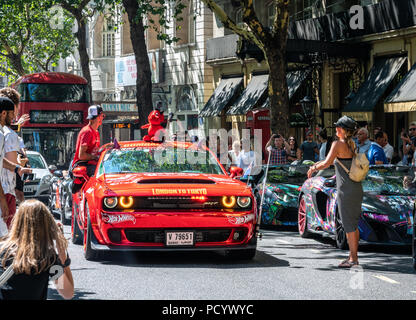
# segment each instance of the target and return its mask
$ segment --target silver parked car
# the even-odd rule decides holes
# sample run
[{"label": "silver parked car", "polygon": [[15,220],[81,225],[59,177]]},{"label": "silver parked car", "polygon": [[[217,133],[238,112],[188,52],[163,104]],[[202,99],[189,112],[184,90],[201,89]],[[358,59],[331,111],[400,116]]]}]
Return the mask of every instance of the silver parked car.
[{"label": "silver parked car", "polygon": [[50,182],[52,175],[43,156],[39,153],[34,151],[27,151],[27,156],[29,160],[29,164],[32,170],[32,174],[28,175],[29,176],[24,175],[22,179],[26,178],[24,186],[24,193],[25,199],[35,198],[47,204],[49,199],[50,193]]}]

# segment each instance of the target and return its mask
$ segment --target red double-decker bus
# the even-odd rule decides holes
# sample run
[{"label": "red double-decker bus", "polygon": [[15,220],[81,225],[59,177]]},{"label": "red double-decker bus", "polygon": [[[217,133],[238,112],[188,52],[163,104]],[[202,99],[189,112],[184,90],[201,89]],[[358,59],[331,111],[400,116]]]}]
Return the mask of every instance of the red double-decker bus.
[{"label": "red double-decker bus", "polygon": [[21,95],[21,99],[19,117],[23,114],[30,114],[30,120],[21,127],[21,135],[25,143],[26,148],[41,153],[44,157],[49,165],[53,164],[60,168],[68,168],[70,162],[75,151],[75,147],[77,135],[80,130],[87,122],[87,114],[90,103],[90,97],[88,85],[85,78],[71,74],[54,72],[45,72],[27,75],[20,78],[12,85]]}]

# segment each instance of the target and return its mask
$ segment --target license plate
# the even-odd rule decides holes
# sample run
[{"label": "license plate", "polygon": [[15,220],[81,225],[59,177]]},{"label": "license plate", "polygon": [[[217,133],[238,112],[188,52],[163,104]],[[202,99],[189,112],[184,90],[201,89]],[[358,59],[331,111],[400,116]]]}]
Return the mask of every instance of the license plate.
[{"label": "license plate", "polygon": [[28,193],[33,192],[34,188],[33,190],[33,187],[24,187],[24,192]]},{"label": "license plate", "polygon": [[178,231],[172,232],[168,231],[170,232],[166,232],[166,245],[169,246],[192,246],[194,243],[194,232],[184,232]]}]

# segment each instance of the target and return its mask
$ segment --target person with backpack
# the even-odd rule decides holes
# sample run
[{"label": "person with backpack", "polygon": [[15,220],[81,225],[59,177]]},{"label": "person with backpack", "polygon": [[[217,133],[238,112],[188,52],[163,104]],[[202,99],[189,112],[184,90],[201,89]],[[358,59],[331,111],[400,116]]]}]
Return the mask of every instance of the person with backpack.
[{"label": "person with backpack", "polygon": [[344,116],[335,123],[337,139],[332,144],[331,149],[325,160],[319,162],[311,166],[308,172],[308,178],[310,178],[314,172],[325,169],[334,163],[336,172],[337,201],[338,207],[338,212],[341,218],[342,226],[346,232],[350,253],[348,258],[339,264],[338,268],[349,268],[358,265],[358,248],[360,236],[358,225],[361,214],[361,208],[363,196],[363,190],[361,181],[357,182],[351,179],[351,174],[354,157],[357,157],[357,149],[355,143],[352,138],[357,127],[356,121],[350,117]]}]

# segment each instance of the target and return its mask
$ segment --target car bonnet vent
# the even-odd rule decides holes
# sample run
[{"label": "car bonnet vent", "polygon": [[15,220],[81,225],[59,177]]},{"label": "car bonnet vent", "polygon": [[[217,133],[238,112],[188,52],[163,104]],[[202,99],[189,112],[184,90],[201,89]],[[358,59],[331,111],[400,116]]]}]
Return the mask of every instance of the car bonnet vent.
[{"label": "car bonnet vent", "polygon": [[192,179],[178,178],[180,179],[169,178],[163,179],[165,178],[159,178],[157,179],[148,179],[140,180],[136,183],[143,184],[215,184],[215,181],[210,180],[206,179]]}]

